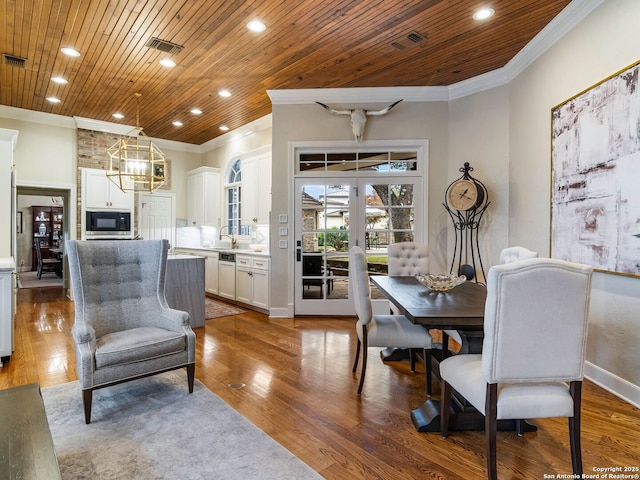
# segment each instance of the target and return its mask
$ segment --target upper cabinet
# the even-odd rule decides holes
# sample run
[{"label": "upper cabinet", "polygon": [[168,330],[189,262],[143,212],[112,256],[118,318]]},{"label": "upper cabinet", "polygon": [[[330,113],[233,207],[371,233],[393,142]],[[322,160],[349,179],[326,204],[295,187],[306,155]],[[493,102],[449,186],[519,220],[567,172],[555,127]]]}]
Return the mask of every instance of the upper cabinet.
[{"label": "upper cabinet", "polygon": [[119,187],[106,177],[106,170],[82,168],[82,192],[83,206],[85,210],[103,210],[134,211],[134,192],[124,192],[118,188]]},{"label": "upper cabinet", "polygon": [[271,167],[272,163],[271,158],[271,153],[243,159],[241,164],[242,176],[242,225],[264,224],[268,224],[271,207],[271,190],[272,176]]},{"label": "upper cabinet", "polygon": [[189,226],[218,226],[221,211],[220,206],[220,169],[212,167],[201,167],[187,172],[187,217]]}]

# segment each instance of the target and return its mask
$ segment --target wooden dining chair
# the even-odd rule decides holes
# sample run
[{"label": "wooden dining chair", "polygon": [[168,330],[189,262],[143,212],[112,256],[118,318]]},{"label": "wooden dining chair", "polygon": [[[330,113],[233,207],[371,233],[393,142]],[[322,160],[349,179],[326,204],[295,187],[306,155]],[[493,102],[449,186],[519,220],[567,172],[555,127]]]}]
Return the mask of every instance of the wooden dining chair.
[{"label": "wooden dining chair", "polygon": [[57,274],[61,274],[62,263],[60,259],[56,258],[49,258],[43,257],[42,249],[37,239],[34,243],[36,249],[37,261],[37,278],[40,279],[43,271],[52,271]]},{"label": "wooden dining chair", "polygon": [[[356,372],[360,354],[362,349],[362,363],[358,394],[361,394],[363,386],[366,370],[368,347],[387,347],[391,346],[412,349],[422,349],[427,350],[433,348],[432,337],[424,327],[414,324],[403,315],[374,315],[371,300],[371,289],[369,279],[366,256],[360,247],[355,246],[350,249],[349,272],[349,281],[352,289],[357,317],[356,332],[358,337],[353,372]],[[429,384],[431,377],[431,365],[425,361],[425,374]],[[428,357],[425,352],[424,358]]]},{"label": "wooden dining chair", "polygon": [[504,419],[523,419],[557,417],[568,417],[573,473],[579,477],[582,473],[580,438],[580,420],[581,390],[584,367],[592,267],[560,260],[534,258],[491,267],[487,280],[487,297],[485,306],[483,354],[454,355],[439,363],[442,383],[441,416],[441,433],[445,439],[448,435],[452,390],[456,391],[485,416],[487,475],[490,480],[497,480],[496,449],[497,421]]}]

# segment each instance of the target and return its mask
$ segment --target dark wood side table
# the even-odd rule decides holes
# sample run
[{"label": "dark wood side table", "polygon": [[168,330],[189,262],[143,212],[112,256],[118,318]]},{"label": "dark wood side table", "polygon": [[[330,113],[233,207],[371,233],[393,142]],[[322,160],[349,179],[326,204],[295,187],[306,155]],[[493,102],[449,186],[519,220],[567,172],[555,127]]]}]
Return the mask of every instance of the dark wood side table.
[{"label": "dark wood side table", "polygon": [[59,480],[61,476],[52,438],[47,420],[43,402],[38,384],[31,384],[22,386],[0,390],[0,478],[10,480]]}]

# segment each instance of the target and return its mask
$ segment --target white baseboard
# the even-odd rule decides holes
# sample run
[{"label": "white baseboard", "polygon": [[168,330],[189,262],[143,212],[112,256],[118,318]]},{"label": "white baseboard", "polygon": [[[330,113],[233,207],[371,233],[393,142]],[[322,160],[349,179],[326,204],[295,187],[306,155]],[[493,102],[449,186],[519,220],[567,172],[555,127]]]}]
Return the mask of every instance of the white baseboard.
[{"label": "white baseboard", "polygon": [[294,318],[294,309],[292,304],[284,308],[278,308],[272,307],[269,311],[269,318]]},{"label": "white baseboard", "polygon": [[640,409],[640,386],[636,385],[605,370],[589,362],[585,362],[585,377],[594,383],[627,402]]}]

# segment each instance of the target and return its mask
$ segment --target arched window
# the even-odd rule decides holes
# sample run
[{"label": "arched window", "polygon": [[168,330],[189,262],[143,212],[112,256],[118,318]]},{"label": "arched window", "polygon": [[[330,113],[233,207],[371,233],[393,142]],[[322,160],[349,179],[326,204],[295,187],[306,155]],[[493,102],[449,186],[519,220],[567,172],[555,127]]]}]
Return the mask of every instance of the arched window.
[{"label": "arched window", "polygon": [[226,224],[231,235],[248,235],[250,232],[250,226],[241,226],[242,216],[242,196],[241,173],[241,163],[240,159],[236,159],[233,163],[230,169],[225,188],[226,208]]}]

